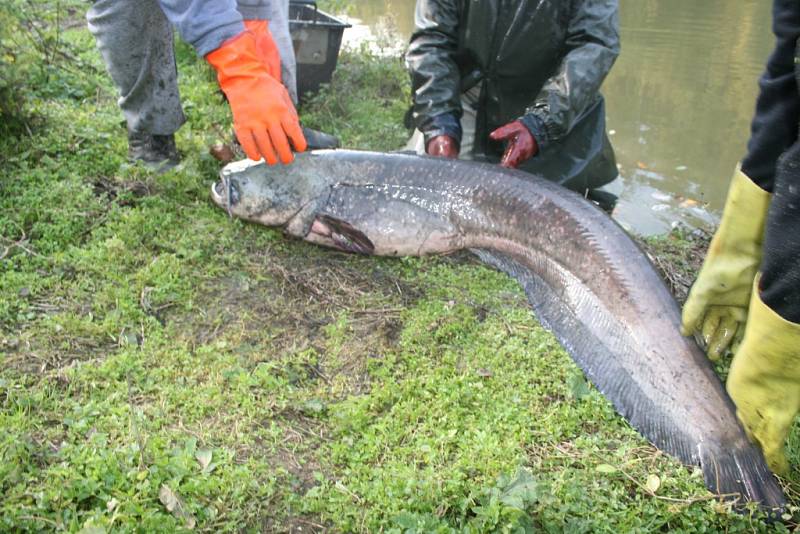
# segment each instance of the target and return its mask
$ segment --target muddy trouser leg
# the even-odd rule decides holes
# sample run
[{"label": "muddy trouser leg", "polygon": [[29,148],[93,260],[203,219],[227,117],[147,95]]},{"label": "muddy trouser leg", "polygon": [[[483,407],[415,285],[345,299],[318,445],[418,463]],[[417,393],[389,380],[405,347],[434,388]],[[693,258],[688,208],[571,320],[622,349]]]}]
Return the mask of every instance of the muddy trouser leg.
[{"label": "muddy trouser leg", "polygon": [[120,97],[118,102],[127,122],[128,130],[153,135],[171,135],[186,121],[181,107],[173,46],[173,30],[156,0],[97,0],[87,12],[88,28],[95,37],[108,71],[119,91]]},{"label": "muddy trouser leg", "polygon": [[761,296],[764,303],[786,320],[795,323],[800,323],[800,141],[796,141],[781,157],[776,168],[773,198],[770,204],[767,220],[764,247],[764,256],[761,266]]},{"label": "muddy trouser leg", "polygon": [[296,85],[296,60],[289,28],[289,0],[273,0],[272,5],[272,17],[269,24],[270,31],[278,49],[281,58],[282,82],[286,88],[295,104],[297,104],[298,100]]},{"label": "muddy trouser leg", "polygon": [[[460,146],[459,159],[472,160],[475,135],[476,115],[476,106],[480,96],[480,87],[478,86],[461,95],[462,115],[461,120],[462,134],[462,138]],[[416,128],[411,137],[405,146],[405,150],[414,151],[419,155],[425,155],[424,135]]]}]

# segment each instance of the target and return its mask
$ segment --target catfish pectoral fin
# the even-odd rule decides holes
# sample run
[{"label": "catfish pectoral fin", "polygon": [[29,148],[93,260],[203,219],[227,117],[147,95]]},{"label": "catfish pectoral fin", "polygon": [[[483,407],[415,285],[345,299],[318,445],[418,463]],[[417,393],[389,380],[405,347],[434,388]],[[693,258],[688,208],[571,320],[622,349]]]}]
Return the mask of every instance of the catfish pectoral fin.
[{"label": "catfish pectoral fin", "polygon": [[[312,226],[312,230],[322,234],[331,239],[336,247],[349,252],[370,255],[374,253],[375,247],[371,240],[362,232],[347,222],[327,214],[318,214]],[[319,232],[321,224],[328,232]]]}]

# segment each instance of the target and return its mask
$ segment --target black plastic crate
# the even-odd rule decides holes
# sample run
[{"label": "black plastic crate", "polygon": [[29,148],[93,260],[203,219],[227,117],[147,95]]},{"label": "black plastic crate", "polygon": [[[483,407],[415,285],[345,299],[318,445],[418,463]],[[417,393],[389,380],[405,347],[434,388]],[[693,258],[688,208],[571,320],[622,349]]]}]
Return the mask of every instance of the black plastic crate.
[{"label": "black plastic crate", "polygon": [[313,1],[291,0],[289,6],[289,25],[297,62],[297,89],[299,97],[318,90],[321,84],[330,82],[337,63],[344,29],[352,26],[320,10]]}]

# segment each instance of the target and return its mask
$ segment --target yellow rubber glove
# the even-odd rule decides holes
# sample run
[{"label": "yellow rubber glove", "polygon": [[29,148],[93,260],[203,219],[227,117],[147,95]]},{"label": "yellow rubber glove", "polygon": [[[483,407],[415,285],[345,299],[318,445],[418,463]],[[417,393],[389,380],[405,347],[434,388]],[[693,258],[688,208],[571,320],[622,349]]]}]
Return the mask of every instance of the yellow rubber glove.
[{"label": "yellow rubber glove", "polygon": [[685,336],[700,334],[707,348],[709,359],[717,360],[734,341],[742,340],[753,281],[761,260],[765,222],[771,195],[756,185],[738,167],[734,173],[720,224],[712,240],[704,263],[683,308],[681,332]]},{"label": "yellow rubber glove", "polygon": [[727,389],[737,407],[737,414],[751,440],[760,446],[772,471],[778,474],[787,474],[789,468],[784,449],[786,439],[796,416],[800,410],[800,324],[792,323],[784,319],[764,304],[759,295],[757,279],[753,288],[747,323],[743,340],[733,359],[727,382]]}]

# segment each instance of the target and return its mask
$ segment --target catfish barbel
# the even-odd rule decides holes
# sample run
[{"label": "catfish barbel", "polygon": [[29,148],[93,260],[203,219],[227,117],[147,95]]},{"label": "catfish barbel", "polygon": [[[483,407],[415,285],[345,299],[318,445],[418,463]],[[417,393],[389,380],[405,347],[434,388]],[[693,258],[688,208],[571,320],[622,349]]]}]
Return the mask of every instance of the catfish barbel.
[{"label": "catfish barbel", "polygon": [[437,254],[471,248],[483,261],[510,274],[521,283],[540,322],[553,333],[591,381],[629,423],[658,448],[688,464],[701,466],[708,489],[718,494],[758,502],[768,508],[782,508],[785,502],[781,487],[770,472],[760,451],[748,440],[735,415],[735,408],[706,357],[693,341],[679,334],[680,314],[678,306],[659,275],[632,239],[606,214],[579,195],[535,176],[489,164],[407,155],[337,150],[298,154],[290,166],[268,166],[249,161],[232,162],[221,171],[221,180],[211,188],[214,202],[234,216],[269,226],[282,226],[288,234],[310,242],[356,253],[393,256]]}]

